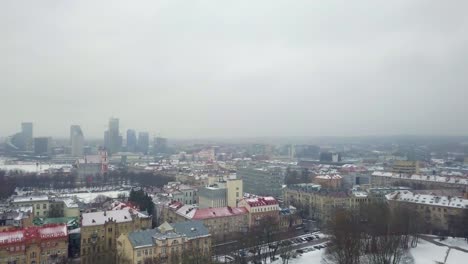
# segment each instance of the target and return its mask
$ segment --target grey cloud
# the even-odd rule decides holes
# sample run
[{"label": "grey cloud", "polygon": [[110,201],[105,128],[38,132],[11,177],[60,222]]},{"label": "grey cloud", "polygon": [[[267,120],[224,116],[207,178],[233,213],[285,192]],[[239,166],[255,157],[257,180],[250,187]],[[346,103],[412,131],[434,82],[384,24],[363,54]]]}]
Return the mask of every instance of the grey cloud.
[{"label": "grey cloud", "polygon": [[101,137],[109,116],[120,116],[122,127],[161,133],[168,137],[233,136],[298,136],[341,135],[430,134],[467,134],[468,125],[460,119],[468,114],[467,97],[468,22],[466,1],[297,1],[85,1],[18,1],[0,2],[0,87],[3,100],[0,106],[1,119],[0,136],[14,133],[22,120],[30,120],[35,123],[37,133],[43,135],[66,136],[69,124],[80,123],[86,136]]}]

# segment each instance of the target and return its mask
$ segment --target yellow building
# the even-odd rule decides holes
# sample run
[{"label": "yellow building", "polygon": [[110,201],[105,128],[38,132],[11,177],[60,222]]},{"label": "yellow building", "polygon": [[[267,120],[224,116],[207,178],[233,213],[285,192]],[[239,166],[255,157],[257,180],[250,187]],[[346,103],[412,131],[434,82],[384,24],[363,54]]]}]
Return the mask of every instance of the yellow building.
[{"label": "yellow building", "polygon": [[229,236],[242,232],[246,232],[248,229],[248,217],[249,213],[245,207],[240,207],[234,208],[230,207],[206,208],[201,209],[194,206],[177,204],[177,206],[173,206],[176,204],[172,204],[166,207],[163,207],[162,214],[163,221],[174,223],[190,220],[197,220],[202,221],[212,235],[214,240],[222,240]]},{"label": "yellow building", "polygon": [[243,183],[242,179],[229,179],[226,181],[226,185],[227,193],[226,198],[227,202],[227,206],[234,207],[238,207],[237,203],[243,198]]},{"label": "yellow building", "polygon": [[67,225],[50,225],[49,226],[37,227],[30,227],[22,229],[18,229],[11,231],[4,231],[0,232],[0,263],[38,263],[64,263],[68,258],[68,240]]},{"label": "yellow building", "polygon": [[201,260],[209,260],[211,257],[211,236],[206,228],[201,221],[188,221],[172,224],[164,223],[156,229],[142,230],[120,235],[117,241],[117,263],[122,264],[142,264],[150,262],[153,263],[190,263],[196,259],[199,264]]},{"label": "yellow building", "polygon": [[81,229],[81,264],[100,263],[113,263],[116,259],[116,239],[122,234],[127,234],[136,230],[151,228],[151,217],[130,208],[124,208],[126,209],[89,213],[84,213],[82,216]]},{"label": "yellow building", "polygon": [[399,160],[395,160],[393,164],[392,171],[392,172],[402,174],[410,174],[408,175],[414,174],[418,174],[419,172],[419,162],[417,161],[409,161]]},{"label": "yellow building", "polygon": [[34,208],[34,212],[35,216],[40,217],[48,217],[48,213],[50,209],[50,204],[49,197],[46,195],[42,195],[40,196],[17,196],[12,199],[11,203],[13,207],[27,207],[31,206]]},{"label": "yellow building", "polygon": [[386,199],[389,205],[393,208],[400,206],[406,206],[410,208],[412,212],[417,213],[418,219],[421,223],[422,232],[438,234],[449,233],[453,232],[453,229],[462,226],[465,228],[468,220],[468,200],[461,197],[440,196],[429,194],[417,194],[404,189],[403,191],[397,191],[386,195]]},{"label": "yellow building", "polygon": [[292,205],[300,210],[304,211],[310,217],[315,219],[324,224],[328,222],[334,212],[337,208],[346,208],[348,209],[359,208],[361,204],[367,204],[370,200],[365,193],[358,193],[352,194],[340,191],[330,191],[317,189],[316,185],[310,185],[311,189],[307,186],[291,186],[283,190],[284,203],[287,205]]}]

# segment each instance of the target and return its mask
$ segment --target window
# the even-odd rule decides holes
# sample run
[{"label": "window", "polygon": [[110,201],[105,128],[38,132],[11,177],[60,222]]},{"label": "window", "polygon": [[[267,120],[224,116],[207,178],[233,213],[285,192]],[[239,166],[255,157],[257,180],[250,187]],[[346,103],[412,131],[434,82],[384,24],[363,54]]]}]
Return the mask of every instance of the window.
[{"label": "window", "polygon": [[239,197],[239,192],[236,192],[236,197]]},{"label": "window", "polygon": [[137,257],[141,257],[141,250],[138,250],[137,253]]},{"label": "window", "polygon": [[40,209],[40,204],[36,204],[36,209]]},{"label": "window", "polygon": [[144,251],[144,255],[147,256],[148,254],[148,249],[145,249]]},{"label": "window", "polygon": [[108,232],[112,232],[112,228],[108,228]]},{"label": "window", "polygon": [[47,204],[43,204],[43,209],[47,209]]}]

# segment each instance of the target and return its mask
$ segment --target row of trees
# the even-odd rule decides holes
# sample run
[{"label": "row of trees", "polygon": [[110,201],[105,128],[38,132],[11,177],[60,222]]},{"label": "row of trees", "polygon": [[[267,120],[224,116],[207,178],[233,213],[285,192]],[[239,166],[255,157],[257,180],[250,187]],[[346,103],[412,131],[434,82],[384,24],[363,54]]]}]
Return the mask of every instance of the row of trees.
[{"label": "row of trees", "polygon": [[293,246],[290,242],[284,239],[289,237],[288,232],[283,232],[280,228],[277,219],[270,217],[264,217],[259,224],[251,228],[248,233],[240,233],[235,237],[233,237],[229,240],[236,242],[231,244],[218,246],[214,247],[214,255],[222,255],[229,254],[234,257],[233,263],[239,264],[256,263],[268,263],[273,260],[278,258],[277,255],[281,258],[283,263],[287,263],[294,253]]},{"label": "row of trees", "polygon": [[9,197],[14,193],[15,185],[14,181],[10,177],[6,177],[6,175],[5,171],[0,171],[0,199],[4,199]]},{"label": "row of trees", "polygon": [[310,178],[310,174],[309,169],[305,168],[299,171],[288,167],[286,170],[285,179],[284,181],[286,185],[296,184],[301,183],[309,183],[311,182]]},{"label": "row of trees", "polygon": [[340,209],[335,212],[327,228],[330,235],[331,246],[327,248],[326,254],[326,258],[330,261],[337,264],[353,264],[364,263],[387,264],[397,264],[401,262],[407,251],[411,247],[416,247],[418,242],[418,235],[421,231],[421,219],[415,212],[404,206],[394,208],[390,208],[384,203],[374,203],[362,207],[358,210],[352,210]]},{"label": "row of trees", "polygon": [[138,206],[139,210],[142,211],[147,211],[149,215],[153,215],[155,211],[155,206],[153,202],[151,197],[141,189],[137,190],[132,189],[130,192],[129,196],[128,201]]},{"label": "row of trees", "polygon": [[25,173],[6,176],[5,171],[0,171],[0,189],[2,197],[7,197],[11,195],[16,187],[26,188],[27,187],[47,189],[48,188],[56,189],[73,188],[80,186],[93,187],[114,186],[123,184],[161,187],[170,181],[174,181],[175,177],[163,174],[155,174],[151,172],[137,173],[118,170],[100,175],[101,174],[91,175],[82,179],[78,179],[76,175],[60,172],[44,175],[38,175],[35,173]]}]

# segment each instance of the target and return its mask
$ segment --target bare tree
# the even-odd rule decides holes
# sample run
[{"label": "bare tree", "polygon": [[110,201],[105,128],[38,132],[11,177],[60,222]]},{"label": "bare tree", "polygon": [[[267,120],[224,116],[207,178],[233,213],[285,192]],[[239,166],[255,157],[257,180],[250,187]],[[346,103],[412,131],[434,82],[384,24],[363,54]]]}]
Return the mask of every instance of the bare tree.
[{"label": "bare tree", "polygon": [[363,233],[360,227],[359,216],[350,211],[341,209],[335,211],[334,215],[328,225],[328,230],[331,236],[330,239],[332,246],[328,247],[326,253],[327,258],[337,264],[358,264],[363,246]]}]

